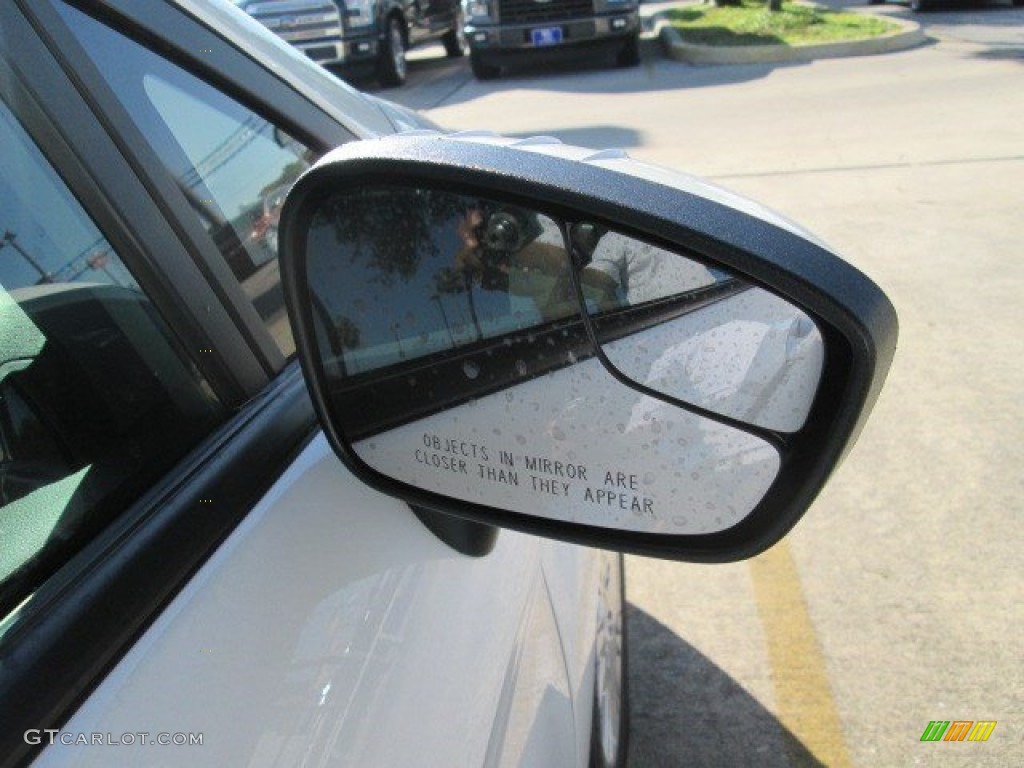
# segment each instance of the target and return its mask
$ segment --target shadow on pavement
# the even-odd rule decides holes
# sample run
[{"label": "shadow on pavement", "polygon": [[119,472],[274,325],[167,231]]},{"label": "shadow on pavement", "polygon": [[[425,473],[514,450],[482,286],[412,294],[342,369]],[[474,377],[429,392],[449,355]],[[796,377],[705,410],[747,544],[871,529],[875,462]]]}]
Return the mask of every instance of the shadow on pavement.
[{"label": "shadow on pavement", "polygon": [[449,96],[444,104],[449,105],[508,90],[528,89],[558,93],[595,94],[618,95],[698,88],[746,82],[763,78],[780,66],[795,66],[791,64],[765,64],[719,67],[701,67],[671,60],[662,56],[655,41],[644,41],[641,65],[630,68],[617,68],[603,59],[569,59],[540,66],[532,65],[526,57],[521,63],[509,68],[497,79],[483,84],[472,80]]},{"label": "shadow on pavement", "polygon": [[[544,133],[556,137],[566,144],[597,149],[612,147],[621,148],[637,147],[642,145],[642,134],[636,130],[619,126],[609,125],[595,125],[595,126],[547,129]],[[515,138],[528,138],[538,135],[536,131],[520,133],[510,132],[504,135]]]},{"label": "shadow on pavement", "polygon": [[717,768],[724,766],[755,765],[761,768],[817,768],[824,765],[763,706],[719,667],[665,626],[634,605],[627,604],[628,659],[630,708],[630,744],[628,765],[632,768],[679,766]]},{"label": "shadow on pavement", "polygon": [[779,67],[804,66],[800,63],[743,65],[714,67],[700,67],[670,60],[662,55],[655,40],[644,40],[642,46],[642,62],[638,67],[616,68],[611,58],[600,56],[582,58],[578,56],[534,65],[528,56],[505,70],[498,79],[479,82],[470,74],[468,59],[452,60],[422,54],[409,62],[409,84],[397,89],[378,89],[372,80],[352,80],[354,86],[415,109],[429,109],[442,106],[450,106],[505,92],[525,89],[563,93],[616,95],[699,88],[746,82],[763,78]]},{"label": "shadow on pavement", "polygon": [[[874,8],[887,14],[914,21],[922,25],[926,30],[931,22],[949,26],[977,24],[981,18],[987,25],[1020,27],[1019,9],[1006,0],[929,0],[933,3],[923,12],[912,12],[909,7],[909,0],[881,0]],[[818,0],[822,5],[835,10],[852,10],[869,6],[866,0]]]},{"label": "shadow on pavement", "polygon": [[1020,48],[1016,47],[994,47],[986,50],[977,52],[972,55],[976,58],[987,60],[1012,60],[1024,64],[1024,47]]}]

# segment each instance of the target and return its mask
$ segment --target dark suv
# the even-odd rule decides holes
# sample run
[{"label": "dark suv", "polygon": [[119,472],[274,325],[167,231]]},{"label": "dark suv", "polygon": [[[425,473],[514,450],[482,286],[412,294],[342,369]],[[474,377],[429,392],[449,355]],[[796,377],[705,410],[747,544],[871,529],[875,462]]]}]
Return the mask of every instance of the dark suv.
[{"label": "dark suv", "polygon": [[382,85],[389,87],[403,84],[407,76],[405,52],[411,46],[428,40],[441,39],[450,58],[464,55],[466,46],[463,30],[463,17],[459,0],[312,0],[232,0],[269,29],[319,63],[346,71],[373,70]]}]

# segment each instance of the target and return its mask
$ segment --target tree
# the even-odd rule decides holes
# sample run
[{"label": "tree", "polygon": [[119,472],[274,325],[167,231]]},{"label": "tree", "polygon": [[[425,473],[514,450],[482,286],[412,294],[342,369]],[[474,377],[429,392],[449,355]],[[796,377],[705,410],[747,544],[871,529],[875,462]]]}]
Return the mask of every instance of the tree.
[{"label": "tree", "polygon": [[423,258],[438,255],[437,235],[448,228],[449,222],[462,215],[467,199],[449,193],[393,187],[378,187],[330,198],[317,213],[313,223],[314,229],[326,226],[333,230],[335,241],[331,248],[346,254],[352,263],[360,262],[372,270],[371,281],[390,286],[395,279],[407,280],[415,275]]}]

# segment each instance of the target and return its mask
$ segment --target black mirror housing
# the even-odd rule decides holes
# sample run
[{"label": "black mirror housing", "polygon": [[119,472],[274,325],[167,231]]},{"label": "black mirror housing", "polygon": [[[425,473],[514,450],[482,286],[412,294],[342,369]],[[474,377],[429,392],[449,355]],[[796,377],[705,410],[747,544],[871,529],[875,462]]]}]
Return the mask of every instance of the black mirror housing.
[{"label": "black mirror housing", "polygon": [[[301,364],[323,429],[338,456],[365,483],[414,505],[480,522],[609,549],[680,560],[715,562],[749,558],[778,541],[802,516],[859,434],[884,381],[897,343],[896,311],[878,286],[795,225],[744,199],[681,174],[633,161],[620,152],[595,152],[545,139],[511,140],[487,134],[443,135],[424,132],[348,144],[328,154],[293,186],[281,214],[281,276]],[[612,251],[631,264],[632,287],[609,266]]]}]

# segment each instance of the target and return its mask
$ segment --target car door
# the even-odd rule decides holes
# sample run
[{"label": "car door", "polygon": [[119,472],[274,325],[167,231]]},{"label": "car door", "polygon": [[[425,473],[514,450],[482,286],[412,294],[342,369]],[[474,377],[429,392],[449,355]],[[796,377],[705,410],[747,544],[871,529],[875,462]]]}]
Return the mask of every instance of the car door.
[{"label": "car door", "polygon": [[[11,144],[27,159],[10,164],[9,188],[43,174],[69,213],[30,221],[39,243],[69,240],[63,221],[82,222],[55,266],[34,267],[35,241],[20,235],[3,241],[32,296],[24,298],[5,273],[6,307],[26,330],[3,363],[17,389],[4,394],[3,469],[13,506],[32,483],[74,500],[82,466],[144,469],[92,525],[46,549],[46,567],[10,590],[1,637],[4,764],[138,765],[158,747],[161,762],[194,765],[292,765],[303,761],[334,765],[575,764],[586,758],[592,680],[587,673],[597,601],[590,591],[601,559],[590,551],[503,531],[486,556],[461,555],[428,530],[407,506],[366,488],[339,465],[317,431],[275,290],[275,259],[267,244],[267,202],[298,168],[333,142],[353,136],[220,37],[184,15],[154,2],[125,15],[106,5],[79,10],[58,2],[33,4],[28,16],[4,6],[2,85]],[[75,379],[45,401],[27,374],[45,361],[38,354],[57,341],[98,372],[69,402]],[[95,455],[77,455],[61,419],[45,415],[47,401],[74,415],[91,409],[93,421],[118,427],[103,443],[79,437]],[[33,321],[32,301],[51,301],[64,296],[61,327],[113,351],[106,357]],[[57,289],[71,275],[112,283],[110,288]],[[98,305],[107,325],[86,325],[82,305]],[[251,160],[259,143],[277,166],[254,170]],[[44,204],[34,184],[23,209]]]}]

